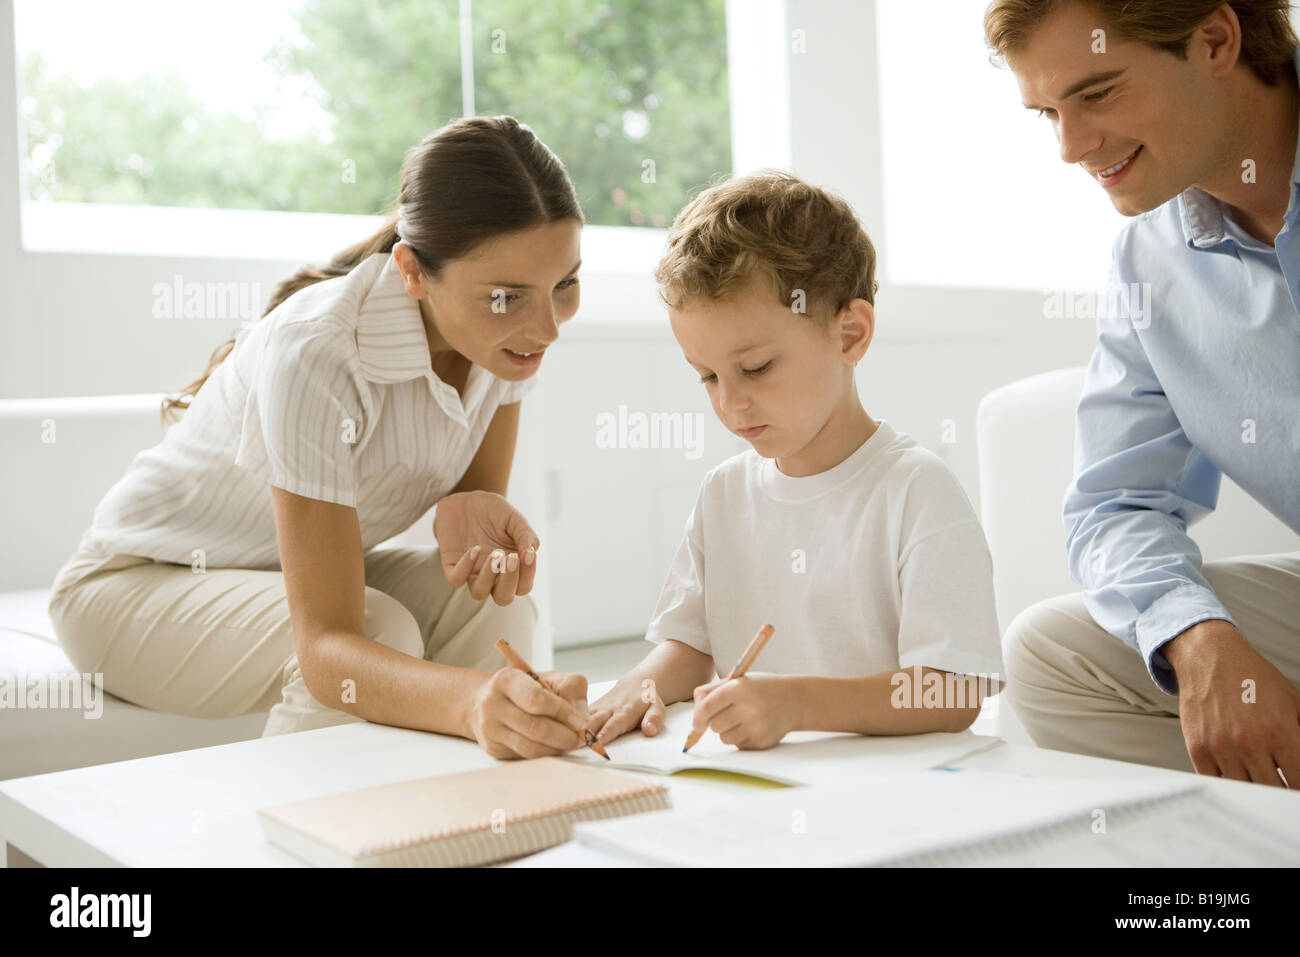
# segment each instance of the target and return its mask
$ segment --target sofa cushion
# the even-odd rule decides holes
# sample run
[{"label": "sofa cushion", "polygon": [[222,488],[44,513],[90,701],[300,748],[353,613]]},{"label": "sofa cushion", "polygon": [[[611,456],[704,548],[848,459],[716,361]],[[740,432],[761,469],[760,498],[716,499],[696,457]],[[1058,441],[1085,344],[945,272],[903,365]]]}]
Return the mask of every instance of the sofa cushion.
[{"label": "sofa cushion", "polygon": [[266,722],[265,712],[223,719],[191,718],[144,709],[97,689],[80,701],[80,707],[27,707],[29,680],[46,681],[45,676],[77,674],[59,645],[45,609],[49,592],[40,589],[0,594],[0,681],[7,685],[0,700],[0,779],[30,775],[258,738]]},{"label": "sofa cushion", "polygon": [[0,629],[6,629],[45,641],[57,647],[58,641],[48,614],[49,589],[34,589],[0,593]]}]

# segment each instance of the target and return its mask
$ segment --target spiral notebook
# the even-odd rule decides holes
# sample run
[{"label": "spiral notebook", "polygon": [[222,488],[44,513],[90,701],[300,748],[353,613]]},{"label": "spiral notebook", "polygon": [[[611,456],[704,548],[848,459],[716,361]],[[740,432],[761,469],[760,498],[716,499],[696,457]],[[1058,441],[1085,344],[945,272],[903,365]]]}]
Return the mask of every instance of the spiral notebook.
[{"label": "spiral notebook", "polygon": [[1294,840],[1263,830],[1193,780],[1032,778],[992,772],[935,770],[877,777],[863,785],[773,791],[738,802],[604,823],[578,824],[573,833],[578,842],[645,866],[1294,866],[1300,863],[1300,846]]},{"label": "spiral notebook", "polygon": [[351,867],[468,866],[498,862],[538,851],[570,840],[575,823],[670,808],[665,786],[607,769],[589,768],[550,757],[505,763],[488,768],[359,789],[257,810],[266,839],[311,865]]}]

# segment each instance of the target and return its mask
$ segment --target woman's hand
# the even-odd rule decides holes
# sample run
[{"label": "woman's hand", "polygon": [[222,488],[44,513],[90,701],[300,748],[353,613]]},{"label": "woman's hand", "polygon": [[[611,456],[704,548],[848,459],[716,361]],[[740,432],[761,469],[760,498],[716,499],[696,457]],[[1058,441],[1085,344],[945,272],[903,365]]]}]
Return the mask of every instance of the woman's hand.
[{"label": "woman's hand", "polygon": [[537,535],[523,516],[501,495],[485,491],[471,491],[448,495],[437,503],[434,525],[434,534],[439,546],[444,573],[449,584],[454,588],[467,583],[472,597],[481,601],[490,594],[497,605],[508,605],[516,595],[527,595],[533,586],[536,569],[536,552],[540,545]]},{"label": "woman's hand", "polygon": [[468,737],[473,738],[491,756],[501,759],[542,757],[566,752],[586,745],[578,734],[587,724],[587,682],[584,675],[552,671],[542,672],[540,676],[558,691],[558,695],[545,689],[523,671],[508,666],[500,669],[481,684],[473,696],[469,717]]}]

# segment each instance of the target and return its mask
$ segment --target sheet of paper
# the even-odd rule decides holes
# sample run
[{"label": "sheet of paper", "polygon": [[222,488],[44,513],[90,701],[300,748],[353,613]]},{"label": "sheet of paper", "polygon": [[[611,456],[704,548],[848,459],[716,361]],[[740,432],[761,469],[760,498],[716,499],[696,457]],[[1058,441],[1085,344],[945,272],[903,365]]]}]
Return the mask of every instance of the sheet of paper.
[{"label": "sheet of paper", "polygon": [[792,732],[772,749],[743,751],[725,743],[711,730],[687,753],[681,751],[692,726],[693,702],[679,702],[669,707],[665,726],[655,737],[647,737],[638,730],[622,736],[606,746],[611,758],[609,763],[588,749],[578,749],[566,755],[567,759],[632,770],[639,769],[668,774],[684,769],[704,768],[749,774],[796,786],[833,784],[904,771],[919,770],[952,762],[1001,743],[1001,739],[964,732],[882,737],[814,732]]},{"label": "sheet of paper", "polygon": [[[1006,837],[1036,828],[1049,828],[1055,842],[1091,848],[1094,855],[1104,854],[1102,844],[1118,844],[1095,831],[1098,809],[1120,820],[1119,810],[1132,802],[1165,799],[1199,791],[1197,782],[1154,782],[1150,779],[1042,779],[980,771],[921,771],[877,777],[859,784],[780,790],[719,806],[575,825],[575,840],[597,849],[653,864],[695,866],[849,866],[885,863],[919,853],[948,852],[983,839]],[[1052,859],[1050,840],[1039,844],[1017,845],[1001,863],[1020,863],[1019,855],[1035,854],[1043,862]],[[1141,840],[1142,826],[1128,828],[1134,840]]]}]

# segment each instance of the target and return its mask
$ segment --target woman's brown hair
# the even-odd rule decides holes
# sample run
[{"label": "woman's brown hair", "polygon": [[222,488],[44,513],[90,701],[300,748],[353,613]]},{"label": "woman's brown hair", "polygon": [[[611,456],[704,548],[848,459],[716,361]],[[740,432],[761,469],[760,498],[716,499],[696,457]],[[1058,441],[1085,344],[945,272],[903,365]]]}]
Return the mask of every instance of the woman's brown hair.
[{"label": "woman's brown hair", "polygon": [[1065,2],[1083,2],[1096,11],[1103,26],[1109,26],[1128,39],[1141,42],[1186,59],[1187,42],[1197,27],[1225,1],[1235,14],[1241,27],[1241,59],[1266,86],[1277,86],[1293,63],[1294,49],[1299,42],[1290,18],[1290,0],[994,0],[986,9],[984,20],[985,40],[996,62],[1025,47],[1030,32]]},{"label": "woman's brown hair", "polygon": [[[278,285],[262,317],[298,291],[314,283],[345,275],[373,254],[390,252],[400,238],[410,246],[423,274],[437,280],[446,263],[469,254],[477,245],[495,236],[568,219],[586,222],[564,164],[528,127],[511,116],[475,117],[459,119],[432,133],[407,152],[402,163],[397,198],[378,233],[338,253],[326,266],[305,266]],[[185,410],[218,365],[230,354],[237,340],[233,336],[214,350],[204,374],[162,403],[163,422]]]}]

